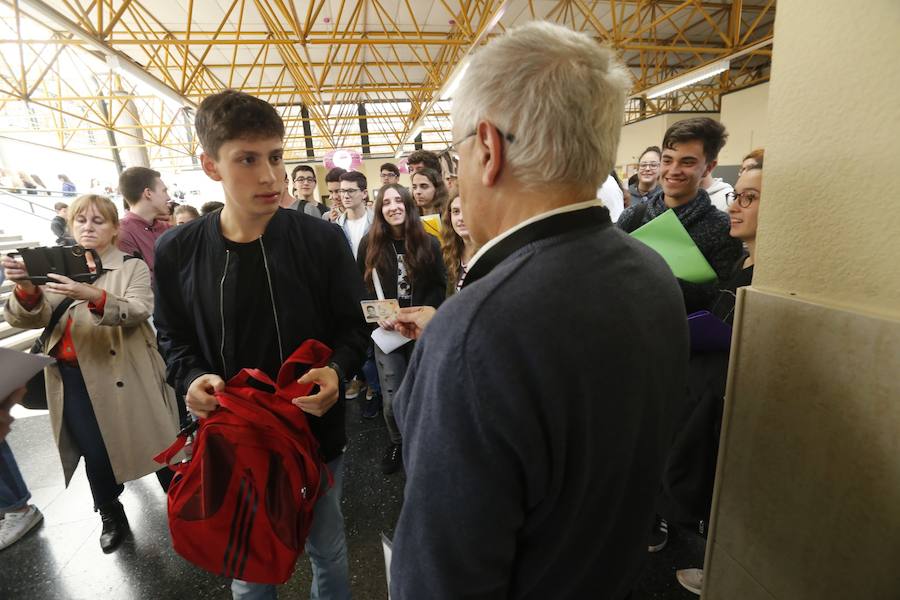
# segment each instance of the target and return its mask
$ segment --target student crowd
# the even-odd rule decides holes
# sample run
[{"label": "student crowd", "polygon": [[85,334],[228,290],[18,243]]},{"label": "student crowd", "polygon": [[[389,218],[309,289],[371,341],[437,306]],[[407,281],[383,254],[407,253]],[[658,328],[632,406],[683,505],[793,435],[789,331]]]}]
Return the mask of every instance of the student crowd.
[{"label": "student crowd", "polygon": [[[646,553],[664,549],[669,519],[696,524],[702,534],[708,521],[728,352],[691,350],[687,315],[706,310],[730,325],[737,287],[751,283],[763,163],[762,151],[747,156],[733,190],[710,176],[728,136],[723,125],[705,117],[680,120],[640,156],[636,178],[621,188],[624,208],[615,223],[597,193],[614,163],[629,76],[612,54],[584,35],[547,23],[532,23],[494,39],[474,56],[453,103],[453,145],[443,157],[421,150],[410,155],[411,188],[400,186],[396,164],[382,164],[377,191],[361,172],[333,169],[325,176],[331,207],[316,199],[317,173],[308,164],[285,170],[282,120],[271,104],[230,89],[204,99],[195,118],[205,174],[222,184],[226,202],[199,215],[189,206],[173,207],[160,173],[140,166],[123,171],[118,185],[129,210],[121,220],[111,199],[87,194],[59,207],[58,242],[96,250],[101,258],[91,285],[51,274],[52,283],[32,285],[22,261],[3,256],[4,275],[17,283],[4,311],[13,327],[45,328],[59,305],[67,303],[44,348],[57,362],[45,370],[50,418],[67,484],[82,456],[102,529],[100,545],[112,553],[129,530],[119,497],[124,483],[154,472],[167,490],[173,474],[152,460],[192,418],[202,420],[218,408],[216,395],[241,368],[258,368],[275,380],[281,364],[303,340],[318,339],[334,351],[330,363],[306,374],[318,389],[293,401],[306,415],[333,484],[317,502],[306,548],[313,565],[312,598],[350,598],[349,567],[341,506],[346,399],[364,395],[364,417],[384,416],[389,440],[380,466],[387,475],[404,467],[407,479],[391,570],[392,598],[628,598]],[[717,282],[700,284],[677,279],[661,256],[629,234],[671,209],[716,274]],[[0,548],[12,544],[41,520],[5,441],[0,448]],[[400,316],[367,326],[359,302],[378,298],[397,299]],[[276,586],[233,580],[234,598],[275,598]],[[388,351],[372,341],[373,328],[401,334],[409,341]],[[699,594],[702,569],[678,571],[679,582]]]}]

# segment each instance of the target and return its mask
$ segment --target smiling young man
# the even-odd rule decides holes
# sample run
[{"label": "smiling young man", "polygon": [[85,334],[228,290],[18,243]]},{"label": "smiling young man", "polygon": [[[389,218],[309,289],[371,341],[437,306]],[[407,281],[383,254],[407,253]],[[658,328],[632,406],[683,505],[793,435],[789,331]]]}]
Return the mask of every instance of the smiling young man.
[{"label": "smiling young man", "polygon": [[[630,233],[669,209],[673,210],[720,280],[726,280],[742,252],[741,242],[729,236],[730,225],[728,215],[713,206],[707,193],[701,186],[701,182],[717,164],[717,157],[727,138],[725,127],[712,119],[702,117],[678,121],[665,132],[660,169],[660,183],[662,188],[642,202],[634,204],[622,213],[617,222],[618,227]],[[687,312],[691,313],[708,308],[717,291],[717,284],[697,284],[679,280],[682,290]]]},{"label": "smiling young man", "polygon": [[[331,364],[308,372],[301,380],[317,384],[319,393],[293,400],[306,413],[321,454],[334,478],[334,486],[317,502],[306,548],[313,564],[313,587],[320,599],[350,598],[347,555],[340,501],[343,468],[342,457],[347,440],[344,426],[345,404],[338,385],[344,374],[356,371],[366,350],[367,332],[359,306],[365,290],[344,237],[337,227],[299,212],[278,208],[286,172],[282,161],[284,124],[272,105],[246,94],[228,90],[204,99],[194,119],[203,150],[201,162],[206,175],[222,184],[226,200],[222,210],[172,230],[160,239],[157,250],[157,288],[156,323],[161,334],[170,340],[166,354],[169,382],[178,389],[185,389],[188,408],[202,419],[218,407],[214,393],[223,389],[227,380],[243,368],[260,368],[275,380],[281,363],[305,340],[318,339],[334,351]],[[231,587],[235,598],[275,598],[275,587],[234,580]]]},{"label": "smiling young man", "polygon": [[129,210],[120,222],[120,227],[117,243],[118,248],[125,253],[142,257],[147,264],[153,277],[155,264],[154,247],[157,239],[170,227],[169,222],[168,203],[170,199],[167,188],[157,171],[143,167],[132,167],[123,171],[119,179],[119,190],[128,206]]}]

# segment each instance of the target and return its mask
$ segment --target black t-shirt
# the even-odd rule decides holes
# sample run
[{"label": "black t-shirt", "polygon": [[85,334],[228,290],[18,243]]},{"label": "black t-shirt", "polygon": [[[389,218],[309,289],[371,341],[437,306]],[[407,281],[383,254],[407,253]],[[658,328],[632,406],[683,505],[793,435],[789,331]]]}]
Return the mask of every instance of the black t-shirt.
[{"label": "black t-shirt", "polygon": [[399,305],[405,307],[411,306],[412,302],[412,286],[405,261],[405,241],[402,239],[399,240],[395,239],[392,242],[394,251],[397,257],[397,297]]},{"label": "black t-shirt", "polygon": [[[278,345],[278,340],[274,339],[275,332],[273,307],[260,242],[239,243],[224,239],[226,248],[238,262],[235,308],[236,319],[233,330],[236,336],[235,347],[236,364],[241,368],[259,368],[268,374],[274,381],[277,377],[281,364]],[[260,344],[259,338],[260,332],[272,332],[272,339]]]}]

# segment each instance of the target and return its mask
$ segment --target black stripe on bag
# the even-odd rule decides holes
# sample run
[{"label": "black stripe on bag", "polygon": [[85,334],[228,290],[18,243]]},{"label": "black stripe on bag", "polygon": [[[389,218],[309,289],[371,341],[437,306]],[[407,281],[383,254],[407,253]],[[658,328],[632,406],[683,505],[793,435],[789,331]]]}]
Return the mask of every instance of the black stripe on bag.
[{"label": "black stripe on bag", "polygon": [[237,567],[241,558],[246,552],[247,540],[252,522],[250,515],[250,511],[252,504],[252,498],[255,494],[252,478],[248,472],[242,476],[242,498],[244,510],[243,516],[239,524],[234,551],[231,558],[230,570],[233,578],[241,579],[237,572]]},{"label": "black stripe on bag", "polygon": [[250,513],[243,542],[241,546],[243,550],[243,554],[237,574],[237,578],[241,579],[246,565],[249,554],[249,539],[255,519],[259,502],[259,496],[253,484],[253,480],[251,478],[249,482],[251,498],[251,504]]},{"label": "black stripe on bag", "polygon": [[236,501],[235,513],[232,520],[229,541],[224,555],[223,564],[223,576],[228,577],[232,576],[229,571],[229,562],[232,562],[229,558],[233,548],[236,549],[236,542],[239,537],[238,533],[242,528],[241,524],[246,513],[245,486],[245,481],[242,477],[238,495]]}]

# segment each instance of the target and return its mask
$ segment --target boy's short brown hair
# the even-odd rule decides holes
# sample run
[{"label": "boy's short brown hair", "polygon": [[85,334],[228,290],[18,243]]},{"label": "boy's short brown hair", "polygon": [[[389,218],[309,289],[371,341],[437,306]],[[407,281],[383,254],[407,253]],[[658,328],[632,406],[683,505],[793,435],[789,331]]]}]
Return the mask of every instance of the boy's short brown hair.
[{"label": "boy's short brown hair", "polygon": [[119,178],[119,190],[128,206],[133,206],[140,201],[145,189],[154,189],[156,182],[161,176],[160,172],[144,167],[137,166],[128,168],[123,171]]},{"label": "boy's short brown hair", "polygon": [[717,160],[718,154],[724,146],[728,137],[725,126],[707,117],[697,117],[676,122],[665,133],[662,145],[664,149],[674,149],[675,144],[683,143],[698,140],[702,142],[707,164]]},{"label": "boy's short brown hair", "polygon": [[285,135],[285,129],[281,117],[272,105],[251,95],[230,89],[207,97],[201,102],[195,117],[195,125],[203,150],[214,159],[218,159],[218,151],[225,142],[238,139],[260,139],[276,137],[283,139]]},{"label": "boy's short brown hair", "polygon": [[360,190],[367,190],[367,179],[363,173],[356,171],[347,171],[340,176],[339,181],[345,181],[354,183],[358,186]]},{"label": "boy's short brown hair", "polygon": [[407,159],[407,164],[422,164],[427,168],[433,169],[439,173],[443,172],[437,154],[426,150],[417,150],[412,152]]},{"label": "boy's short brown hair", "polygon": [[175,207],[173,215],[177,216],[184,213],[190,214],[192,218],[197,219],[201,216],[197,209],[193,206],[186,204],[182,204]]}]

